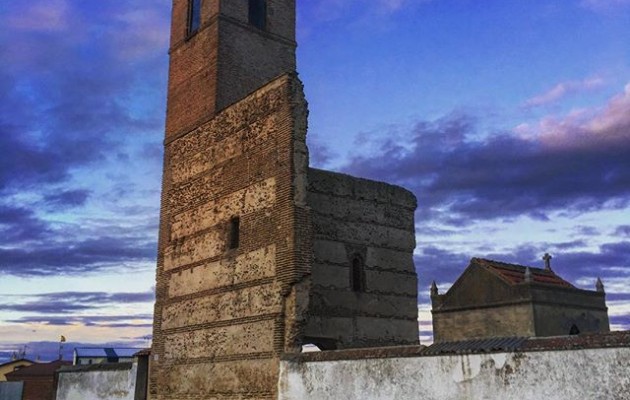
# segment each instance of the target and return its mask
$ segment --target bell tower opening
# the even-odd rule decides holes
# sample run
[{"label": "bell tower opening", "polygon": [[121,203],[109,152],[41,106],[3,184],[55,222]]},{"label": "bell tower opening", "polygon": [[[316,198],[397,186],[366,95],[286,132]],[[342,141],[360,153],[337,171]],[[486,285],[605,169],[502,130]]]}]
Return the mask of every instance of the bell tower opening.
[{"label": "bell tower opening", "polygon": [[190,37],[197,33],[201,25],[201,6],[202,0],[189,0],[188,8],[187,31],[187,36]]},{"label": "bell tower opening", "polygon": [[267,0],[249,0],[249,10],[248,14],[249,24],[259,29],[264,30],[266,29],[267,19]]}]

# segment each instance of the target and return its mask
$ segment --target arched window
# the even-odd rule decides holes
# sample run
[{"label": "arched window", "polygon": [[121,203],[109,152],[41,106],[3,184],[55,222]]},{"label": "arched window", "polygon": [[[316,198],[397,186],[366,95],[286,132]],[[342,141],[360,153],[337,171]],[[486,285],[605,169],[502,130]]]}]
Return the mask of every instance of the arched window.
[{"label": "arched window", "polygon": [[573,324],[570,329],[569,335],[579,335],[580,333],[580,331],[577,325]]},{"label": "arched window", "polygon": [[189,0],[188,7],[188,14],[187,35],[190,36],[194,35],[199,29],[201,24],[201,6],[202,0]]},{"label": "arched window", "polygon": [[239,247],[240,237],[240,217],[234,217],[230,220],[229,245],[229,249],[235,249]]},{"label": "arched window", "polygon": [[357,255],[352,258],[351,273],[351,287],[354,292],[361,292],[365,290],[364,267],[362,258]]},{"label": "arched window", "polygon": [[249,24],[258,28],[265,31],[267,22],[267,0],[249,0]]}]

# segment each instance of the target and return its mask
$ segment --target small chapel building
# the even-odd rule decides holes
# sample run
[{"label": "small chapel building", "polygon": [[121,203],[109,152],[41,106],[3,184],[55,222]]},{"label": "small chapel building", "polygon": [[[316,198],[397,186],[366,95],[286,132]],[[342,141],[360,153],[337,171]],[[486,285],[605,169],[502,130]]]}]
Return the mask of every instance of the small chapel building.
[{"label": "small chapel building", "polygon": [[598,278],[595,291],[579,289],[556,274],[551,268],[550,257],[547,253],[544,258],[546,265],[544,269],[512,264],[480,258],[472,258],[468,267],[445,294],[439,294],[437,286],[434,281],[431,289],[434,342],[446,342],[497,337],[542,337],[572,335],[583,333],[610,332],[603,282]]}]

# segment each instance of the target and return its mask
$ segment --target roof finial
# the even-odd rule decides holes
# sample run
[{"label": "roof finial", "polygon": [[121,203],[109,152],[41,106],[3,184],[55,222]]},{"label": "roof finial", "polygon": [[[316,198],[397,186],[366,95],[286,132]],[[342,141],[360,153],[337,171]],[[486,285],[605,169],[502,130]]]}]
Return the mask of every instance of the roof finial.
[{"label": "roof finial", "polygon": [[552,271],[551,266],[551,259],[553,258],[549,253],[545,253],[545,255],[541,258],[544,260],[545,264],[545,269],[549,271]]},{"label": "roof finial", "polygon": [[605,290],[604,285],[600,277],[597,278],[596,287],[596,291],[601,293],[605,293]]},{"label": "roof finial", "polygon": [[527,266],[525,270],[524,277],[524,281],[527,283],[531,283],[532,281],[532,275],[531,270],[529,266]]},{"label": "roof finial", "polygon": [[436,296],[440,293],[439,292],[437,285],[435,281],[433,281],[431,285],[431,287],[430,291],[431,297]]}]

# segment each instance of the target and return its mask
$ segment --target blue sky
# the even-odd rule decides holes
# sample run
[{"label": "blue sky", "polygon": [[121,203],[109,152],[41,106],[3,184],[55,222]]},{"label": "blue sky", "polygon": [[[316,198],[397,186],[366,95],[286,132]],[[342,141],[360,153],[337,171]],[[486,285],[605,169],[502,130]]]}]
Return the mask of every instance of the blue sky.
[{"label": "blue sky", "polygon": [[[421,341],[431,340],[427,290],[433,279],[444,292],[474,256],[538,266],[545,251],[552,253],[554,270],[581,288],[593,289],[598,275],[605,281],[613,329],[630,329],[630,19],[630,0],[503,1],[427,0],[300,0],[298,7],[298,64],[310,107],[309,138],[312,165],[399,184],[413,190],[418,197],[416,266],[419,272]],[[0,1],[0,150],[0,360],[25,344],[30,356],[54,357],[59,334],[68,337],[67,350],[78,344],[113,343],[136,346],[146,346],[151,327],[167,67],[170,0],[135,0],[121,1],[38,0],[22,2]]]}]

